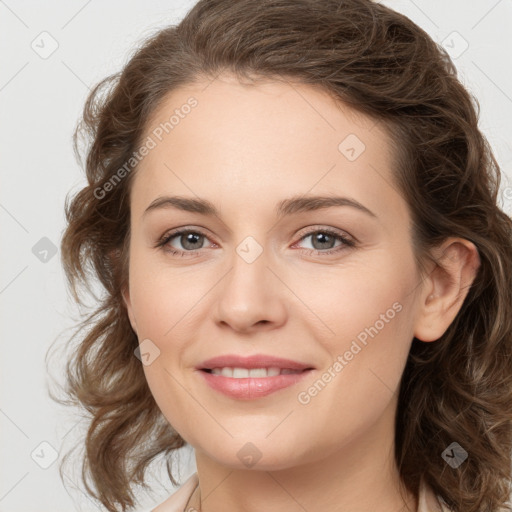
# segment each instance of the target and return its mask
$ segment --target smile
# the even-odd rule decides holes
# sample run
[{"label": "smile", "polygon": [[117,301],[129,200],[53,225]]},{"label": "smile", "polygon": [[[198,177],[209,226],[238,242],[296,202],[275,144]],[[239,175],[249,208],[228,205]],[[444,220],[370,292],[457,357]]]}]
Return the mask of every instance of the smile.
[{"label": "smile", "polygon": [[273,367],[269,368],[251,368],[253,369],[223,367],[210,370],[198,370],[197,372],[210,388],[231,398],[243,400],[249,400],[261,398],[278,391],[293,386],[302,380],[315,370],[311,369],[299,370],[281,369]]}]

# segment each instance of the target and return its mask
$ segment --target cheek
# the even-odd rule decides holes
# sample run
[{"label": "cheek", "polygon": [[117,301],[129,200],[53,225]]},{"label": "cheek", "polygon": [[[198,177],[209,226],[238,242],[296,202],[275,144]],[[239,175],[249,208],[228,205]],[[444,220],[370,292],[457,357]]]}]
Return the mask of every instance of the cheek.
[{"label": "cheek", "polygon": [[320,269],[306,278],[302,276],[294,281],[294,293],[302,299],[309,311],[305,311],[309,326],[316,330],[315,334],[317,338],[323,332],[322,338],[331,353],[348,350],[351,340],[357,337],[364,343],[365,339],[394,337],[392,330],[399,329],[397,325],[405,315],[403,311],[413,296],[412,292],[417,284],[414,268],[410,255],[404,257],[381,250],[375,250],[370,253],[352,258],[342,265],[328,269]]},{"label": "cheek", "polygon": [[[330,354],[326,365],[313,380],[299,390],[298,400],[301,405],[295,419],[300,417],[304,429],[314,435],[319,429],[319,418],[322,418],[323,440],[314,450],[330,452],[332,439],[337,439],[348,445],[358,436],[385,416],[391,423],[394,413],[384,414],[392,408],[398,396],[399,385],[407,357],[411,339],[406,319],[407,309],[403,303],[401,308],[382,309],[388,322],[372,315],[359,315],[358,319],[350,318],[350,326],[342,326],[340,321],[339,331],[343,329],[356,334],[336,337],[323,345]],[[356,324],[363,318],[362,328]]]},{"label": "cheek", "polygon": [[141,250],[134,250],[130,263],[130,295],[132,306],[136,319],[140,337],[154,339],[156,343],[161,343],[168,339],[181,322],[188,323],[189,317],[194,318],[194,307],[208,291],[208,284],[198,277],[192,266],[172,269],[165,265],[164,257],[160,255],[146,254]]},{"label": "cheek", "polygon": [[340,285],[321,300],[318,287],[310,290],[310,299],[317,297],[311,309],[323,312],[322,319],[329,328],[328,334],[317,339],[328,354],[325,371],[325,387],[317,386],[321,390],[317,406],[327,411],[335,402],[338,406],[334,410],[338,420],[342,420],[347,410],[357,412],[362,421],[365,415],[377,414],[391,399],[398,388],[413,337],[414,299],[413,291],[417,283],[412,261],[402,259],[399,265],[390,258],[382,258],[382,265],[359,267],[339,281]]},{"label": "cheek", "polygon": [[152,395],[158,407],[167,421],[173,428],[177,432],[189,443],[192,441],[191,434],[190,418],[189,413],[195,415],[191,411],[191,397],[190,393],[186,388],[187,383],[183,381],[179,373],[171,369],[160,358],[150,366],[144,367],[145,376]]}]

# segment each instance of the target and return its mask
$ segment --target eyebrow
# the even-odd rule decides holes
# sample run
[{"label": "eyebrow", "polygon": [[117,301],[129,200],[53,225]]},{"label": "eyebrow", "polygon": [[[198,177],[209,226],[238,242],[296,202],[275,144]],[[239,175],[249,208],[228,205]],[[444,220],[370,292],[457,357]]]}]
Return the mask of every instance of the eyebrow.
[{"label": "eyebrow", "polygon": [[[372,217],[377,218],[376,214],[354,199],[337,196],[294,196],[278,203],[275,209],[276,216],[280,218],[298,213],[332,207],[348,206],[359,210]],[[150,212],[158,209],[169,208],[174,208],[185,211],[197,213],[208,216],[220,216],[218,209],[209,200],[191,198],[180,196],[162,196],[155,199],[146,209],[143,214],[143,217]]]}]

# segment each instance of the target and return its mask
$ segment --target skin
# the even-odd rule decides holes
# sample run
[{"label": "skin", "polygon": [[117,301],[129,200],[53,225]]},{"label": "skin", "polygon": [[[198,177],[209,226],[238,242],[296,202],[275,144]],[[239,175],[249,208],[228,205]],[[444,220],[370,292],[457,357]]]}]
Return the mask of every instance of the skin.
[{"label": "skin", "polygon": [[[399,384],[413,337],[428,342],[437,340],[455,319],[479,265],[477,248],[467,240],[452,237],[435,251],[439,264],[432,264],[427,275],[421,276],[414,261],[410,235],[411,221],[407,204],[392,184],[393,144],[380,124],[344,106],[341,110],[326,93],[310,86],[271,81],[245,86],[226,73],[211,82],[201,81],[171,92],[149,121],[147,135],[193,95],[199,103],[140,163],[132,187],[129,287],[123,294],[130,320],[140,342],[148,338],[161,352],[144,370],[150,389],[164,416],[195,450],[202,511],[309,511],[394,512],[417,509],[416,499],[402,488],[394,459],[394,422]],[[265,353],[308,363],[316,368],[303,382],[256,400],[235,400],[209,388],[194,368],[205,359],[226,353],[246,354]],[[371,326],[397,302],[402,309],[305,405],[296,396],[317,382],[364,329]],[[350,206],[338,206],[277,218],[273,209],[281,199],[303,195],[338,195],[353,198],[375,213],[375,218]],[[143,217],[147,205],[163,194],[207,199],[221,211],[217,217],[172,208],[155,209]],[[190,252],[181,258],[154,246],[160,237],[174,229],[183,227],[206,234],[188,245],[186,236],[176,236],[166,247]],[[364,142],[365,150],[352,162],[337,147],[351,133]],[[250,264],[235,249],[250,235],[263,250]],[[354,248],[338,240],[316,243],[312,233],[329,228],[357,242]],[[250,468],[236,454],[250,441],[262,457]],[[156,507],[157,512],[168,510],[168,500]],[[342,247],[339,252],[326,256],[325,251]],[[191,501],[199,507],[199,494]]]}]

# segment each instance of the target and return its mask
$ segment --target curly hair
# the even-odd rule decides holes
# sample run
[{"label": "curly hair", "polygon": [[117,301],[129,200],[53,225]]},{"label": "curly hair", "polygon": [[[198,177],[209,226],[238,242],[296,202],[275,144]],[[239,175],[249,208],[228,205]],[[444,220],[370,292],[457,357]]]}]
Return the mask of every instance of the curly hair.
[{"label": "curly hair", "polygon": [[[441,338],[432,344],[414,338],[401,380],[395,428],[395,457],[402,482],[417,497],[421,477],[456,512],[496,511],[510,498],[512,435],[512,221],[496,204],[502,174],[486,138],[478,129],[479,104],[457,79],[456,69],[446,52],[408,18],[371,0],[199,0],[178,24],[169,26],[148,37],[134,52],[122,70],[100,81],[90,93],[73,137],[75,153],[80,160],[79,138],[87,140],[85,167],[88,184],[65,203],[67,225],[61,241],[61,261],[75,302],[84,304],[80,291],[98,278],[105,292],[71,339],[89,327],[66,364],[67,402],[80,406],[90,414],[81,476],[89,493],[112,512],[134,508],[133,485],[145,485],[146,468],[159,455],[165,455],[168,475],[175,486],[169,455],[187,443],[164,418],[150,391],[140,361],[133,355],[139,341],[131,326],[121,292],[127,288],[130,228],[130,189],[137,166],[133,156],[141,144],[151,116],[170,91],[202,79],[213,79],[226,70],[240,79],[288,80],[320,88],[339,101],[383,124],[395,142],[394,180],[408,205],[413,225],[412,239],[416,261],[422,270],[431,250],[451,235],[467,239],[476,245],[482,263],[459,312]],[[469,451],[467,460],[457,469],[449,467],[440,454],[456,440]]]}]

